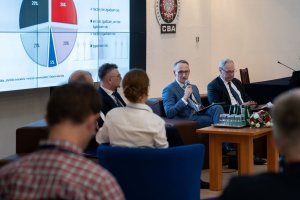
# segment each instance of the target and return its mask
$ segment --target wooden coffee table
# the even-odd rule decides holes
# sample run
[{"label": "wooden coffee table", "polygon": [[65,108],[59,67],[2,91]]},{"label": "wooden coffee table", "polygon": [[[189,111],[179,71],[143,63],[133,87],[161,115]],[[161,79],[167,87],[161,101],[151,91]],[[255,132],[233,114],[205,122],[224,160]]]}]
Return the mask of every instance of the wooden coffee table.
[{"label": "wooden coffee table", "polygon": [[247,127],[241,128],[222,128],[210,126],[205,128],[197,129],[196,134],[209,134],[209,158],[210,180],[210,189],[217,191],[222,190],[222,143],[224,142],[237,143],[237,147],[238,169],[239,175],[252,174],[253,172],[253,140],[263,136],[267,136],[267,167],[268,171],[278,171],[279,167],[279,154],[273,143],[272,134],[272,128],[251,128]]}]

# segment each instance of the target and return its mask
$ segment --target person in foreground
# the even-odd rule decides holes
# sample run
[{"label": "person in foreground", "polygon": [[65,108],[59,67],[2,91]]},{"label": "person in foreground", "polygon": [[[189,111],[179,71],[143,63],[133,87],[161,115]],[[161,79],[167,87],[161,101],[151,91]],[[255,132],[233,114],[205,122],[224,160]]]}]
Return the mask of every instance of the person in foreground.
[{"label": "person in foreground", "polygon": [[138,147],[161,148],[167,148],[168,144],[166,136],[165,121],[155,114],[153,112],[149,106],[145,104],[148,97],[149,87],[149,79],[145,71],[137,69],[131,69],[125,76],[122,82],[122,85],[125,96],[129,102],[126,107],[115,108],[108,112],[103,127],[98,132],[96,136],[97,143],[109,143],[113,146]]},{"label": "person in foreground", "polygon": [[[198,110],[201,106],[201,99],[199,91],[197,86],[189,84],[188,77],[189,79],[190,70],[189,63],[185,60],[180,60],[175,63],[173,68],[173,72],[176,80],[163,89],[162,96],[163,104],[165,112],[168,118],[179,118],[191,120],[197,122],[198,128],[206,127],[218,122],[220,114],[224,113],[223,108],[219,105],[215,105],[211,107],[205,111],[200,113],[196,111],[198,107]],[[209,189],[209,183],[201,180],[201,189]]]},{"label": "person in foreground", "polygon": [[298,199],[300,195],[299,184],[300,186],[300,103],[300,89],[296,89],[285,93],[276,98],[272,111],[273,123],[273,134],[275,142],[281,154],[285,156],[286,166],[285,170],[280,173],[276,173],[268,172],[253,176],[241,176],[232,178],[228,185],[219,199],[241,199],[245,200],[250,199]]},{"label": "person in foreground", "polygon": [[113,199],[118,200],[125,198],[118,184],[112,175],[102,167],[88,160],[81,155],[83,150],[94,133],[96,121],[99,115],[99,111],[101,107],[100,98],[95,88],[89,84],[75,83],[65,85],[60,86],[55,89],[51,96],[47,106],[46,120],[49,127],[49,138],[45,141],[40,142],[39,150],[1,168],[0,173],[0,199],[18,200],[23,199],[105,199],[109,200]]},{"label": "person in foreground", "polygon": [[166,115],[169,118],[179,118],[191,120],[197,122],[199,128],[206,127],[218,122],[220,114],[224,113],[223,108],[219,105],[215,105],[202,112],[198,112],[202,106],[200,94],[197,86],[190,84],[188,80],[190,72],[190,68],[188,62],[184,60],[178,60],[174,65],[173,71],[175,76],[175,81],[173,82],[163,89],[162,96],[163,104]]},{"label": "person in foreground", "polygon": [[209,103],[215,103],[224,102],[223,107],[226,113],[227,112],[229,111],[229,106],[232,105],[247,105],[253,107],[254,107],[258,104],[250,98],[245,91],[243,86],[242,84],[238,79],[234,78],[234,74],[236,70],[234,64],[233,60],[226,58],[228,59],[224,59],[219,62],[219,68],[220,76],[219,76],[209,83],[207,87],[208,95],[208,99]]}]

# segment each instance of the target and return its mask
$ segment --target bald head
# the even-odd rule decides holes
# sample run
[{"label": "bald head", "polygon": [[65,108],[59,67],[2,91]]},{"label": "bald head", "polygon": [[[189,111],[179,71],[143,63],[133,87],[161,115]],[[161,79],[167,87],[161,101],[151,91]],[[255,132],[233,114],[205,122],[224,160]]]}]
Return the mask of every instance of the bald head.
[{"label": "bald head", "polygon": [[78,82],[93,84],[94,83],[91,73],[87,71],[82,70],[78,70],[76,71],[75,71],[70,75],[68,83],[69,81],[69,83]]}]

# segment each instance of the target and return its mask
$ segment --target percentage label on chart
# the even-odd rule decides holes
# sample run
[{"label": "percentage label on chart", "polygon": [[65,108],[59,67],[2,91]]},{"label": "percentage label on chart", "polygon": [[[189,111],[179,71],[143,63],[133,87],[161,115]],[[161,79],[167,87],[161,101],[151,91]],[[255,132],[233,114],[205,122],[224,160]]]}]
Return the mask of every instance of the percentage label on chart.
[{"label": "percentage label on chart", "polygon": [[39,48],[40,47],[39,43],[34,43],[34,48]]},{"label": "percentage label on chart", "polygon": [[63,44],[64,46],[68,46],[69,45],[69,41],[64,41]]},{"label": "percentage label on chart", "polygon": [[60,7],[67,7],[67,3],[65,2],[60,2]]},{"label": "percentage label on chart", "polygon": [[38,1],[32,1],[32,6],[38,6],[38,4],[39,6]]}]

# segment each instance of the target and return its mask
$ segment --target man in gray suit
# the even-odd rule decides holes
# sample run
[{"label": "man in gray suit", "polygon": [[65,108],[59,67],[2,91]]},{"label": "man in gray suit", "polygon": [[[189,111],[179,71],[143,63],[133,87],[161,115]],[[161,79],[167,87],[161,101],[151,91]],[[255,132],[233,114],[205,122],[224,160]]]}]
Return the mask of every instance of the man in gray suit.
[{"label": "man in gray suit", "polygon": [[168,118],[180,118],[195,121],[197,122],[199,128],[205,127],[218,122],[220,114],[224,113],[223,108],[219,105],[215,105],[202,112],[198,112],[202,107],[200,95],[197,86],[190,84],[188,80],[190,72],[189,63],[185,60],[178,60],[174,65],[173,71],[175,76],[175,81],[173,82],[163,89],[162,98],[165,112]]},{"label": "man in gray suit", "polygon": [[[198,111],[202,108],[201,99],[197,86],[190,84],[188,80],[190,72],[189,63],[185,60],[178,60],[174,65],[173,71],[175,76],[175,81],[173,82],[163,89],[162,98],[165,112],[168,118],[180,118],[195,121],[197,122],[198,128],[209,126],[214,123],[217,123],[219,119],[219,115],[224,112],[222,107],[219,105],[215,105],[202,112]],[[209,183],[201,180],[201,189],[209,189]]]}]

